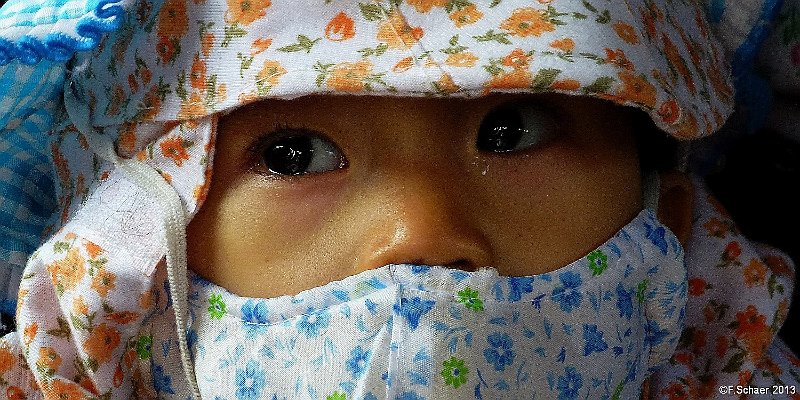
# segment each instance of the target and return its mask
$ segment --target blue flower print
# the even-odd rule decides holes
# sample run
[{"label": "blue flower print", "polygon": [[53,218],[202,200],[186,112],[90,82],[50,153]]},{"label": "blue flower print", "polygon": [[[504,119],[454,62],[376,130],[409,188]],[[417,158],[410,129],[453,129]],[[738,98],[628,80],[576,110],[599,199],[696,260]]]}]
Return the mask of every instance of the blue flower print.
[{"label": "blue flower print", "polygon": [[572,400],[578,398],[579,391],[582,386],[583,382],[582,376],[580,374],[574,367],[567,367],[565,370],[565,375],[559,377],[557,387],[559,391],[558,400]]},{"label": "blue flower print", "polygon": [[252,300],[247,300],[247,302],[241,306],[241,310],[244,330],[247,338],[251,339],[260,333],[266,331],[268,322],[266,304],[262,301],[256,302]]},{"label": "blue flower print", "polygon": [[519,301],[524,293],[531,293],[533,290],[532,284],[533,282],[533,277],[513,277],[508,279],[509,289],[508,301],[511,302]]},{"label": "blue flower print", "polygon": [[584,356],[588,356],[590,354],[594,352],[601,352],[606,350],[608,346],[603,337],[603,332],[598,329],[597,325],[584,324],[584,330],[583,337],[585,342],[584,351]]},{"label": "blue flower print", "polygon": [[172,387],[172,383],[171,376],[166,374],[162,365],[156,364],[151,364],[152,369],[153,383],[155,389],[157,393],[164,393],[175,394],[175,393]]},{"label": "blue flower print", "polygon": [[371,356],[371,350],[363,350],[361,346],[357,346],[351,351],[350,358],[346,362],[346,369],[352,373],[354,379],[360,378],[366,370],[369,364]]},{"label": "blue flower print", "polygon": [[626,289],[620,282],[616,288],[617,300],[617,307],[619,311],[621,317],[631,318],[633,311],[632,291]]},{"label": "blue flower print", "polygon": [[496,371],[501,371],[505,370],[506,366],[510,366],[513,362],[515,355],[513,349],[513,340],[507,334],[496,332],[487,336],[487,341],[490,346],[484,350],[484,355],[487,361],[493,365]]},{"label": "blue flower print", "polygon": [[580,275],[570,271],[562,273],[558,275],[562,285],[553,290],[551,297],[553,300],[559,302],[563,311],[567,312],[571,312],[573,308],[576,308],[580,306],[582,299],[582,294],[577,289],[581,286],[582,282]]},{"label": "blue flower print", "polygon": [[403,298],[400,299],[400,304],[395,304],[393,308],[395,313],[401,315],[407,320],[409,327],[413,330],[417,328],[421,317],[432,309],[435,303],[433,300],[423,300],[419,297],[415,297],[411,299]]},{"label": "blue flower print", "polygon": [[320,331],[328,327],[330,322],[330,313],[326,310],[325,311],[311,312],[301,317],[296,326],[299,332],[303,333],[310,339],[319,335]]},{"label": "blue flower print", "polygon": [[667,255],[668,245],[665,239],[665,234],[666,232],[663,226],[654,227],[649,224],[645,224],[646,232],[646,237],[660,250],[663,255]]},{"label": "blue flower print", "polygon": [[401,393],[395,397],[395,400],[424,400],[426,399],[411,391],[407,391]]},{"label": "blue flower print", "polygon": [[258,399],[264,386],[265,372],[255,360],[249,360],[244,369],[237,369],[236,374],[236,384],[237,388],[236,393],[236,398],[239,400],[247,400]]},{"label": "blue flower print", "polygon": [[648,320],[645,329],[646,332],[645,343],[646,344],[652,347],[655,346],[660,345],[669,334],[669,332],[665,329],[661,329],[660,325],[656,321],[652,320]]}]

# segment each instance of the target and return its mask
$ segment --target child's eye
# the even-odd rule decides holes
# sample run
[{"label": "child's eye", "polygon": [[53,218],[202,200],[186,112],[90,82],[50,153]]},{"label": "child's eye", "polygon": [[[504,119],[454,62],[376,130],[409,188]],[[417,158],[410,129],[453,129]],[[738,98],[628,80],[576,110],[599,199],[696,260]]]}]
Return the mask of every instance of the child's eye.
[{"label": "child's eye", "polygon": [[276,131],[269,133],[254,146],[253,151],[258,159],[259,167],[273,174],[293,176],[327,172],[347,167],[347,159],[335,144],[318,132],[304,129],[281,128]]},{"label": "child's eye", "polygon": [[476,145],[479,151],[502,153],[525,150],[545,141],[557,133],[558,127],[555,113],[542,105],[530,102],[520,102],[501,106],[490,111],[483,119],[480,125]]}]

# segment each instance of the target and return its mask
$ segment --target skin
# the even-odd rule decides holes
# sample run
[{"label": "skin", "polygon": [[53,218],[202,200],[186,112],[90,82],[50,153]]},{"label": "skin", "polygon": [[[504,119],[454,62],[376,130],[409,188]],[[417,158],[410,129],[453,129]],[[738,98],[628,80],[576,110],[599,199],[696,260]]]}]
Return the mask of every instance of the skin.
[{"label": "skin", "polygon": [[[220,118],[212,181],[206,202],[188,227],[189,265],[197,274],[241,296],[266,298],[292,294],[391,263],[443,265],[466,270],[492,265],[503,275],[524,276],[552,271],[586,255],[633,219],[642,208],[641,180],[630,110],[599,100],[558,95],[494,95],[472,100],[373,97],[315,96],[289,100],[265,100],[238,109]],[[348,167],[311,175],[283,176],[271,173],[253,147],[260,135],[271,133],[277,125],[320,131],[342,150]],[[521,151],[498,154],[477,151],[475,138],[482,120],[491,109],[512,102],[529,101],[552,108],[560,133],[551,140]],[[689,197],[680,188],[687,181],[672,176],[661,191],[679,193],[669,207],[681,209]],[[689,218],[661,212],[669,226],[679,226]]]}]

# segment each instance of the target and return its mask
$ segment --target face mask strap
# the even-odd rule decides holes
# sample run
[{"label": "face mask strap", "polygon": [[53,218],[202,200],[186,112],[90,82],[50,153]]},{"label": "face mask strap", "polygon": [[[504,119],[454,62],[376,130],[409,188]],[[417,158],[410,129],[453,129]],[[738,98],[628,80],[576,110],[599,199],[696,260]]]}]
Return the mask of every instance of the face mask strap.
[{"label": "face mask strap", "polygon": [[645,208],[650,209],[654,211],[658,211],[660,192],[660,176],[658,172],[654,171],[648,171],[642,174],[642,180],[643,202]]},{"label": "face mask strap", "polygon": [[99,157],[114,164],[135,184],[153,196],[162,207],[162,212],[166,252],[165,256],[168,281],[172,297],[182,366],[193,396],[197,400],[201,398],[195,375],[194,366],[189,353],[186,330],[188,305],[187,254],[186,234],[185,230],[187,218],[185,209],[177,192],[154,168],[133,158],[127,159],[118,156],[111,141],[97,133],[91,123],[91,112],[77,100],[71,87],[64,91],[64,100],[67,113],[79,132],[83,133],[90,146]]}]

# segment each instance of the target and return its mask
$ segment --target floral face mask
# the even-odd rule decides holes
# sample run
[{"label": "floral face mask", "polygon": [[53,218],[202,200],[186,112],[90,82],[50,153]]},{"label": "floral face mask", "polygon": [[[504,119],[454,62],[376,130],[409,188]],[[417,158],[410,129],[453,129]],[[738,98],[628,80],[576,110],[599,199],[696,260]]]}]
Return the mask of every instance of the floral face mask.
[{"label": "floral face mask", "polygon": [[[194,275],[190,280],[189,297],[191,321],[188,335],[198,386],[204,399],[359,399],[637,398],[645,377],[672,354],[682,328],[687,289],[682,247],[675,236],[647,208],[603,245],[577,261],[549,273],[525,277],[504,277],[488,267],[475,272],[419,265],[389,265],[290,296],[262,299],[240,297]],[[179,360],[169,295],[162,291],[160,307],[137,341],[142,368],[159,398],[186,398],[187,393]]]}]

